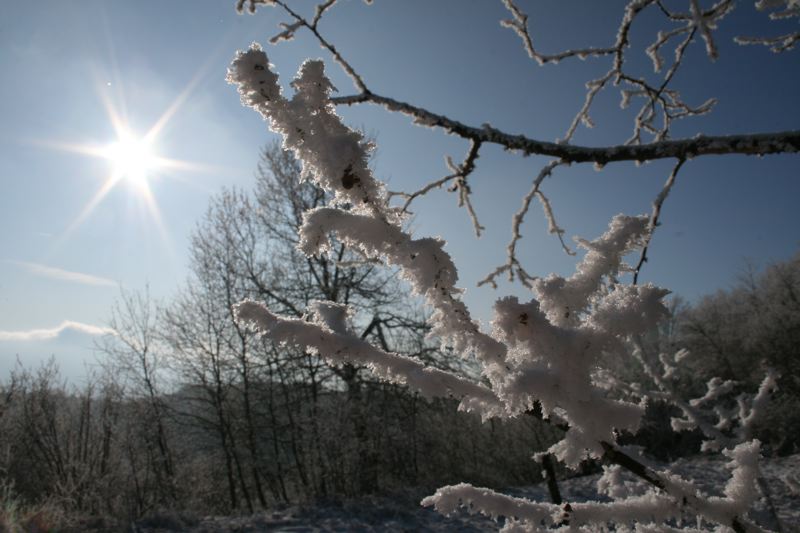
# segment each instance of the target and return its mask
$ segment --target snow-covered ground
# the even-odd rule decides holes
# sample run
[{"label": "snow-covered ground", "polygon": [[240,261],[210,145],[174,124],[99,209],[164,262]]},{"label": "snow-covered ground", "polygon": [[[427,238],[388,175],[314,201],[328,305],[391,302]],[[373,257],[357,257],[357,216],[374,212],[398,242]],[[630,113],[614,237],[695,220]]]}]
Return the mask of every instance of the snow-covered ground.
[{"label": "snow-covered ground", "polygon": [[[188,531],[196,533],[258,532],[375,531],[403,532],[420,531],[457,531],[472,532],[498,530],[499,524],[485,517],[472,515],[462,511],[454,516],[446,517],[416,504],[422,495],[404,493],[393,497],[373,497],[345,502],[321,504],[312,507],[294,506],[249,516],[193,518],[163,515],[138,522],[138,531],[145,533]],[[783,531],[789,533],[800,532],[800,454],[787,457],[762,461],[762,472],[769,485],[772,501],[780,518]],[[709,494],[719,495],[729,476],[723,457],[695,457],[680,460],[672,465],[671,470],[685,478],[692,480]],[[565,501],[603,500],[596,489],[599,474],[563,480],[559,484]],[[504,489],[507,494],[543,501],[549,500],[545,484],[534,486]],[[763,497],[749,516],[761,525],[775,530],[775,522]]]}]

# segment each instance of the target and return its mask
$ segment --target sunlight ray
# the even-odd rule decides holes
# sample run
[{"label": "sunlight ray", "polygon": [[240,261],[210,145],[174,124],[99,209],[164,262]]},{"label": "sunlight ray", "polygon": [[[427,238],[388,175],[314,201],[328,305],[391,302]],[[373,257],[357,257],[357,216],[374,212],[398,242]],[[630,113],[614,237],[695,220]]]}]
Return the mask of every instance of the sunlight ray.
[{"label": "sunlight ray", "polygon": [[93,144],[81,144],[58,141],[39,139],[32,139],[24,141],[34,145],[56,150],[81,154],[100,158],[104,157],[105,146]]},{"label": "sunlight ray", "polygon": [[155,139],[176,113],[185,102],[191,93],[200,81],[205,69],[201,67],[187,85],[169,106],[160,116],[143,137],[144,140],[150,142]]},{"label": "sunlight ray", "polygon": [[108,177],[90,200],[84,207],[80,214],[75,218],[61,235],[53,248],[59,248],[68,238],[89,216],[105,197],[123,177],[115,173]]},{"label": "sunlight ray", "polygon": [[110,122],[118,138],[126,135],[128,130],[125,124],[127,123],[119,114],[116,110],[106,91],[99,91],[100,98]]},{"label": "sunlight ray", "polygon": [[154,160],[159,167],[179,170],[200,172],[207,173],[217,173],[226,170],[224,167],[199,163],[183,160],[161,157],[155,157]]},{"label": "sunlight ray", "polygon": [[155,225],[164,249],[170,254],[171,261],[175,262],[174,249],[165,226],[160,210],[153,194],[149,186],[145,183],[144,189],[142,192],[143,199],[150,216]]},{"label": "sunlight ray", "polygon": [[144,136],[145,141],[155,139],[172,118],[183,105],[194,90],[207,75],[216,57],[221,52],[222,48],[221,43],[217,46],[217,50],[210,55],[197,70],[189,81],[186,86],[162,114]]}]

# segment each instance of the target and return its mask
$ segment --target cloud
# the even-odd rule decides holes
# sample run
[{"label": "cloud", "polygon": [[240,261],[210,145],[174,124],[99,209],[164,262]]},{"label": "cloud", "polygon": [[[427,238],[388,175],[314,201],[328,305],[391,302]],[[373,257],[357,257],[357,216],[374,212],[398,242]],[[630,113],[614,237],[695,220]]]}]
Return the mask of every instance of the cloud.
[{"label": "cloud", "polygon": [[19,331],[0,331],[0,341],[24,342],[29,341],[42,341],[74,337],[76,335],[99,336],[113,334],[113,329],[71,321],[64,321],[57,327],[50,329],[35,329]]},{"label": "cloud", "polygon": [[117,283],[109,279],[84,273],[69,271],[36,263],[19,261],[6,261],[6,262],[18,265],[24,268],[33,274],[54,279],[95,286],[117,286]]}]

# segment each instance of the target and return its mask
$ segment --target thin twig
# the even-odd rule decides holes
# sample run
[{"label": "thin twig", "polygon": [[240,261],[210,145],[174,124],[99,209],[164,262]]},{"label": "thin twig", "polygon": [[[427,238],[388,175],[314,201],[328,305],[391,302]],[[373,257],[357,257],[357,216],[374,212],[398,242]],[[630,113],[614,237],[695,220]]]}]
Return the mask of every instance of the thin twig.
[{"label": "thin twig", "polygon": [[388,193],[389,198],[396,196],[406,199],[401,209],[404,212],[409,212],[409,207],[414,200],[426,194],[435,188],[439,188],[452,181],[453,185],[448,191],[453,192],[458,192],[459,198],[458,203],[459,207],[465,207],[470,217],[476,236],[480,237],[482,232],[485,228],[480,224],[471,201],[471,190],[467,182],[467,178],[475,169],[475,163],[479,156],[479,151],[482,143],[478,141],[472,141],[464,160],[460,165],[456,165],[449,156],[446,160],[451,173],[437,180],[429,182],[419,189],[410,193],[399,191],[392,191]]},{"label": "thin twig", "polygon": [[524,47],[530,58],[535,60],[541,65],[551,62],[556,63],[567,58],[576,57],[583,59],[589,56],[600,56],[613,54],[617,50],[613,47],[603,48],[596,48],[592,47],[582,49],[570,50],[550,55],[538,53],[534,48],[531,36],[528,30],[528,15],[522,11],[519,7],[514,4],[513,0],[502,0],[503,4],[509,11],[513,17],[513,20],[505,20],[501,21],[501,26],[512,29],[522,39]]},{"label": "thin twig", "polygon": [[647,254],[652,237],[656,227],[659,225],[659,219],[662,207],[665,200],[671,191],[679,171],[685,162],[685,159],[679,159],[667,179],[662,189],[657,196],[653,203],[651,216],[649,222],[648,230],[638,263],[634,269],[632,285],[636,285],[642,267],[647,260]]},{"label": "thin twig", "polygon": [[277,5],[281,7],[301,25],[307,28],[317,39],[321,46],[329,51],[334,59],[351,79],[358,90],[364,93],[369,93],[367,87],[362,78],[349,63],[344,58],[339,52],[336,47],[324,38],[317,29],[318,24],[322,15],[334,2],[326,2],[317,7],[315,18],[310,22],[290,8],[283,0],[272,0]]},{"label": "thin twig", "polygon": [[523,198],[521,207],[512,218],[512,239],[507,247],[507,260],[505,264],[498,267],[476,285],[480,286],[487,284],[497,289],[495,278],[503,273],[507,273],[509,281],[513,281],[515,274],[524,286],[531,288],[531,283],[535,278],[527,273],[520,264],[516,255],[517,242],[522,238],[520,228],[529,209],[531,201],[537,194],[543,180],[552,174],[553,170],[564,162],[560,160],[553,160],[543,167],[533,182],[531,189]]}]

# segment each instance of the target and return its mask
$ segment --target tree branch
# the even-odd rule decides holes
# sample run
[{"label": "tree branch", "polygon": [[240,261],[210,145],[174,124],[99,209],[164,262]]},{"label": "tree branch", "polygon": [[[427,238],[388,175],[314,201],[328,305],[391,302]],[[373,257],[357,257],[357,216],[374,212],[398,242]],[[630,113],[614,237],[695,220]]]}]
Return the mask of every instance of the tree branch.
[{"label": "tree branch", "polygon": [[651,217],[649,223],[649,229],[642,248],[639,260],[634,270],[632,284],[637,285],[639,275],[644,263],[648,261],[647,254],[654,230],[659,224],[659,219],[663,203],[669,194],[673,186],[678,173],[686,160],[684,159],[679,159],[669,176],[662,189],[653,203],[653,207]]},{"label": "tree branch", "polygon": [[593,162],[603,165],[611,162],[628,161],[642,162],[669,158],[686,159],[710,155],[738,154],[751,155],[764,155],[800,152],[800,130],[764,133],[718,136],[699,135],[688,139],[670,140],[638,145],[621,145],[594,147],[555,143],[507,133],[488,125],[477,128],[417,106],[370,92],[331,98],[331,102],[337,105],[351,105],[363,103],[372,103],[393,112],[397,112],[410,116],[416,124],[445,130],[451,134],[478,142],[500,145],[507,149],[521,152],[525,155],[543,155],[556,157],[565,162]]}]

